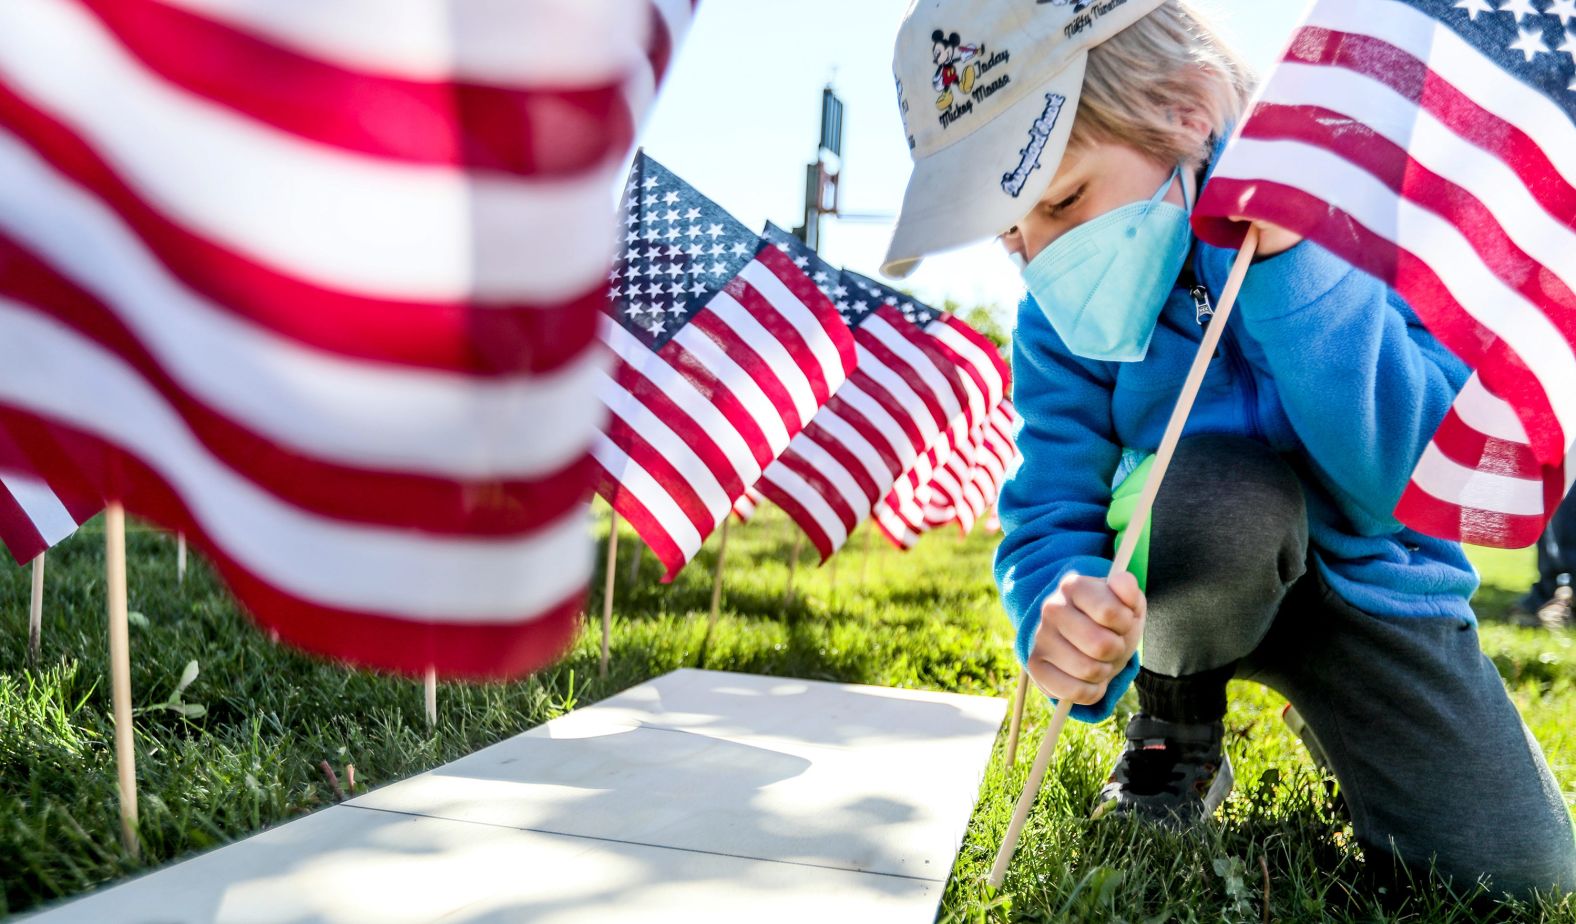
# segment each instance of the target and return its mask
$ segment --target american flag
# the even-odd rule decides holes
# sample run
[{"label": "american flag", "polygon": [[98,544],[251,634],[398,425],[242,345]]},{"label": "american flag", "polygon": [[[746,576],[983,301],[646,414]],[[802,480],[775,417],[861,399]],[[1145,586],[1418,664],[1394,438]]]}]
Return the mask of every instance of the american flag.
[{"label": "american flag", "polygon": [[733,514],[743,523],[749,523],[761,505],[766,500],[755,487],[749,487],[745,492],[733,505]]},{"label": "american flag", "polygon": [[38,471],[32,458],[23,448],[21,440],[36,441],[36,432],[15,433],[0,427],[0,541],[18,564],[26,564],[68,537],[103,508],[103,501],[74,468],[56,467],[54,480],[48,480]]},{"label": "american flag", "polygon": [[505,4],[182,0],[11,0],[0,5],[0,427],[39,430],[23,447],[50,481],[65,459],[103,495],[186,536],[207,553],[242,603],[285,641],[334,657],[395,671],[475,678],[509,676],[549,663],[571,642],[591,566],[585,522],[604,357],[594,343],[615,227],[610,201],[639,114],[629,104],[656,81],[648,51],[670,46],[688,4],[663,12],[614,0],[526,0]]},{"label": "american flag", "polygon": [[966,410],[968,398],[962,381],[963,373],[923,329],[939,316],[933,309],[856,273],[834,270],[797,239],[770,225],[765,236],[802,266],[837,308],[855,338],[858,362],[848,380],[756,484],[762,494],[783,509],[808,536],[824,561],[837,551],[896,480]]},{"label": "american flag", "polygon": [[896,547],[911,548],[920,534],[937,525],[932,521],[947,511],[961,512],[960,525],[971,529],[973,517],[985,510],[972,486],[974,469],[984,436],[982,428],[994,410],[1006,399],[1011,373],[997,348],[989,339],[956,316],[944,316],[928,324],[925,329],[940,345],[943,352],[966,374],[961,378],[969,400],[964,414],[952,422],[944,434],[934,442],[893,485],[891,491],[875,505],[876,524]]},{"label": "american flag", "polygon": [[922,533],[954,522],[965,536],[995,503],[1007,474],[1020,458],[1012,435],[1018,418],[1010,401],[1003,400],[964,436],[957,436],[939,445],[877,506],[877,523],[890,540],[900,548],[912,548]]},{"label": "american flag", "polygon": [[1568,486],[1566,457],[1576,430],[1576,136],[1576,0],[1323,0],[1315,5],[1219,165],[1198,207],[1196,225],[1204,237],[1227,246],[1241,240],[1225,220],[1234,215],[1271,221],[1304,235],[1392,285],[1446,346],[1477,371],[1422,457],[1396,512],[1402,522],[1433,535],[1486,545],[1515,546],[1533,543]]},{"label": "american flag", "polygon": [[598,490],[635,529],[665,567],[668,581],[694,556],[706,538],[846,379],[855,362],[854,340],[831,303],[793,258],[750,230],[650,157],[638,156],[626,187],[624,249],[612,273],[613,291],[601,334],[617,357],[614,371],[600,379],[599,392],[611,416],[593,451],[601,470]]}]

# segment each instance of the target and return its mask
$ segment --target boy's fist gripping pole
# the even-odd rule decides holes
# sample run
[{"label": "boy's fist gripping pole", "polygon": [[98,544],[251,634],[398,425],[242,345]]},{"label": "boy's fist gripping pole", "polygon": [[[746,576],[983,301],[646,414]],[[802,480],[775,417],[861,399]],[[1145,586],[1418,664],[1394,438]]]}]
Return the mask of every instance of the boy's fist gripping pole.
[{"label": "boy's fist gripping pole", "polygon": [[1070,574],[1063,579],[1054,594],[1045,601],[1027,668],[1033,681],[1046,695],[1080,705],[1094,705],[1104,697],[1108,683],[1126,667],[1141,641],[1147,600],[1133,575],[1122,570],[1108,580]]}]

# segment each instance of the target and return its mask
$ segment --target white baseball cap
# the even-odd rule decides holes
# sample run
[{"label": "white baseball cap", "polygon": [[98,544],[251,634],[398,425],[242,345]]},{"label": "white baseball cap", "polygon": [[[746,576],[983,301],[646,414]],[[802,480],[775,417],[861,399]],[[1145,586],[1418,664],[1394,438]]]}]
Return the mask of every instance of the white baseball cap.
[{"label": "white baseball cap", "polygon": [[1165,0],[914,0],[904,17],[895,43],[894,68],[901,113],[915,165],[882,272],[899,278],[910,274],[924,256],[1000,235],[1029,212],[1048,187],[1065,152],[1083,83],[1088,51],[1162,5]]}]

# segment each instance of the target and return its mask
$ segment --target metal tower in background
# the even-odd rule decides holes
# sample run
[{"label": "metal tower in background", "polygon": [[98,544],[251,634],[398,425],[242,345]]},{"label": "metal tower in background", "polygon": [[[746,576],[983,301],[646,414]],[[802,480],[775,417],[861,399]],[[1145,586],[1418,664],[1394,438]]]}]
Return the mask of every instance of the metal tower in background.
[{"label": "metal tower in background", "polygon": [[803,223],[793,232],[813,250],[819,250],[821,217],[828,214],[838,215],[839,195],[839,178],[842,165],[842,145],[844,105],[829,84],[823,91],[821,115],[820,138],[816,161],[807,166]]}]

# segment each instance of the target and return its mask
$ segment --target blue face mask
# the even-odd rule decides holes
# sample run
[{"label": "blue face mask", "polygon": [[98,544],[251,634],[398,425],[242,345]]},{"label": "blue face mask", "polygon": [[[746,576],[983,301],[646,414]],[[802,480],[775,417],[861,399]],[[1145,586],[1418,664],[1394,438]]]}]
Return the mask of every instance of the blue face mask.
[{"label": "blue face mask", "polygon": [[1173,183],[1181,181],[1179,167],[1150,200],[1120,207],[1071,230],[1042,250],[1022,271],[1028,289],[1072,354],[1090,359],[1134,363],[1145,359],[1161,310],[1185,263],[1191,239],[1187,208],[1161,201]]}]

